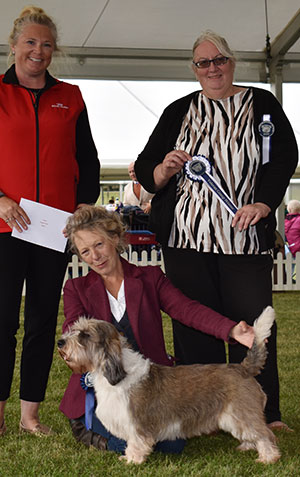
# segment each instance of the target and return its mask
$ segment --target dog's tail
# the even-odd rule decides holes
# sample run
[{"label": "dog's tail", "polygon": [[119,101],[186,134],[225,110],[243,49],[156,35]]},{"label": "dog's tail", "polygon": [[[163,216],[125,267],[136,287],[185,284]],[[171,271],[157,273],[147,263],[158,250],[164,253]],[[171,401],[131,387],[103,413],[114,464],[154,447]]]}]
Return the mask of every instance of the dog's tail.
[{"label": "dog's tail", "polygon": [[267,352],[265,340],[270,336],[271,332],[271,328],[274,322],[275,318],[275,313],[274,309],[269,305],[255,321],[253,326],[254,330],[255,336],[252,348],[248,350],[247,355],[241,364],[247,369],[248,373],[254,376],[258,375],[261,371],[265,364],[267,356]]}]

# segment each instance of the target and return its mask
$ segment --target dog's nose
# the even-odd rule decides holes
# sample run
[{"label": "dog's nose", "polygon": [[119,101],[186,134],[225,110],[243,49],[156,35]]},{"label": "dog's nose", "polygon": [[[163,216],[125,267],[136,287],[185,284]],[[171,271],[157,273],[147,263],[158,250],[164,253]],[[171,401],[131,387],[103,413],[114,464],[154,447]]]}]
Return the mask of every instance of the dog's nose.
[{"label": "dog's nose", "polygon": [[63,339],[59,339],[57,343],[58,348],[62,348],[65,344],[65,340]]}]

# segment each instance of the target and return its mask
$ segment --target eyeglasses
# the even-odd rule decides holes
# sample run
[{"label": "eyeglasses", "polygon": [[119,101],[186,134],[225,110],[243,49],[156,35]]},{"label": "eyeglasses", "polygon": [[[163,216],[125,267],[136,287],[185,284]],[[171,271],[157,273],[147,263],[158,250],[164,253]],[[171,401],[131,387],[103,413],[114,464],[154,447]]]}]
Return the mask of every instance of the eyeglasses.
[{"label": "eyeglasses", "polygon": [[199,69],[204,69],[209,68],[210,64],[212,63],[216,66],[221,66],[225,64],[226,64],[229,59],[228,57],[222,56],[223,57],[218,57],[210,60],[208,59],[204,59],[197,62],[191,62]]}]

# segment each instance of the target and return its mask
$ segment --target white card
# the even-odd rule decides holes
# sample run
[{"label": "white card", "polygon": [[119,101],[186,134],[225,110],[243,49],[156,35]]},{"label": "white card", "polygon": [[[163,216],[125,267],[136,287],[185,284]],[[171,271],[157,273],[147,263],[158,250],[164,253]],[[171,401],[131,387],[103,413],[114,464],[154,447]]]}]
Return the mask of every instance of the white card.
[{"label": "white card", "polygon": [[14,227],[11,235],[16,238],[40,245],[57,251],[64,252],[66,247],[67,240],[64,236],[63,233],[68,217],[73,214],[36,202],[22,198],[20,201],[20,205],[27,214],[31,222],[27,230],[22,229],[22,232],[18,232]]}]

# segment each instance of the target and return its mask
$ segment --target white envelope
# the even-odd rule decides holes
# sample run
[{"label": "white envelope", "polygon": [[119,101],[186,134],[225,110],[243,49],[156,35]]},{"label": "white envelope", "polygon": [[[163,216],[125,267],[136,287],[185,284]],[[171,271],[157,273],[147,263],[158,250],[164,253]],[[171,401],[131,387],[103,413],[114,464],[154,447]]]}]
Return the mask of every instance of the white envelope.
[{"label": "white envelope", "polygon": [[31,223],[26,230],[22,229],[22,232],[18,232],[14,227],[11,235],[16,238],[23,240],[62,252],[65,250],[67,241],[62,232],[66,224],[68,217],[73,214],[48,206],[27,199],[21,198],[20,205],[25,211],[30,219]]}]

